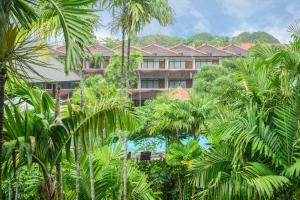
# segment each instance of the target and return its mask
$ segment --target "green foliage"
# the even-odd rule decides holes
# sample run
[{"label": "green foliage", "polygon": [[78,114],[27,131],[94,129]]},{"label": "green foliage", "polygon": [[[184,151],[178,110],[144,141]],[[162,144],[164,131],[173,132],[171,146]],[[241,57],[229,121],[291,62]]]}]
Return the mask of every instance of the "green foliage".
[{"label": "green foliage", "polygon": [[138,163],[138,169],[147,174],[148,176],[148,181],[153,183],[151,187],[153,191],[157,191],[161,192],[160,198],[165,199],[175,199],[177,198],[176,185],[177,180],[175,168],[176,167],[170,166],[164,161],[152,161],[150,162],[142,162]]},{"label": "green foliage", "polygon": [[167,164],[171,165],[172,166],[182,166],[186,168],[190,168],[197,157],[198,158],[201,154],[201,149],[198,141],[192,140],[191,140],[185,145],[184,145],[177,143],[171,144],[169,150],[166,157]]},{"label": "green foliage", "polygon": [[[279,40],[270,34],[265,32],[258,32],[250,33],[246,32],[242,33],[237,36],[232,38],[227,36],[215,35],[209,33],[203,32],[191,36],[186,38],[175,36],[159,34],[152,34],[143,36],[139,36],[132,39],[132,45],[140,47],[149,45],[155,43],[167,47],[171,47],[181,43],[194,47],[198,47],[206,43],[213,45],[220,46],[225,46],[230,44],[247,43],[252,43],[263,42],[271,44],[280,44]],[[117,39],[110,38],[106,38],[99,42],[106,46],[112,48],[116,47],[121,45],[121,41]]]},{"label": "green foliage", "polygon": [[167,47],[171,47],[183,42],[183,39],[179,37],[166,35],[158,34],[152,34],[154,35],[150,35],[137,37],[132,40],[132,44],[136,46],[145,46],[151,44],[158,44]]},{"label": "green foliage", "polygon": [[[141,125],[137,134],[137,138],[153,136],[153,135],[165,137],[167,141],[167,146],[170,142],[177,141],[181,138],[184,138],[188,136],[191,136],[195,138],[198,138],[200,134],[204,132],[205,128],[205,121],[204,121],[206,114],[208,114],[210,110],[209,104],[205,101],[200,100],[196,101],[188,100],[189,101],[174,100],[164,98],[146,102],[145,106],[137,109],[136,113],[141,121]],[[143,135],[138,134],[143,132]]]},{"label": "green foliage", "polygon": [[[108,81],[105,77],[98,75],[93,75],[95,76],[90,76],[84,81],[85,99],[87,105],[97,105],[102,99],[102,101],[115,99],[116,100],[120,100],[120,95],[117,88],[113,83],[109,82]],[[73,103],[78,104],[79,106],[81,98],[81,93],[79,87],[78,89],[74,91],[72,95],[72,99]]]},{"label": "green foliage", "polygon": [[121,45],[121,41],[119,39],[106,37],[106,38],[101,39],[100,43],[101,42],[104,46],[111,48],[115,48]]},{"label": "green foliage", "polygon": [[223,46],[228,45],[230,42],[230,38],[225,36],[215,36],[208,33],[202,32],[204,33],[199,33],[195,35],[192,36],[185,41],[185,43],[191,46],[197,47],[203,45],[201,44],[207,43],[212,45]]},{"label": "green foliage", "polygon": [[239,90],[240,87],[238,81],[236,81],[233,77],[234,75],[233,70],[222,66],[223,65],[209,65],[203,67],[200,72],[195,75],[193,82],[192,95],[196,97],[195,98],[203,96],[208,96],[206,97],[214,98],[220,101],[222,101],[226,100],[226,96],[224,99],[224,96],[234,95],[235,92]]},{"label": "green foliage", "polygon": [[[102,147],[96,147],[93,152],[93,158],[95,183],[95,187],[96,199],[117,199],[120,191],[121,185],[121,179],[120,168],[122,164],[122,158],[124,155],[121,145],[114,145],[106,145]],[[151,189],[152,183],[147,181],[147,177],[144,173],[140,171],[134,163],[129,163],[128,168],[128,198],[132,200],[140,199],[145,200],[153,200],[158,198],[158,194]],[[88,160],[87,156],[84,156],[81,161],[82,165],[81,187],[81,198],[86,199],[90,199],[89,177]],[[69,191],[69,196],[72,196],[72,192],[70,192],[75,190],[75,164],[68,164],[64,172],[64,180],[67,180],[65,191]]]},{"label": "green foliage", "polygon": [[[115,53],[115,54],[111,56],[109,64],[106,69],[105,72],[105,78],[112,84],[116,84],[119,89],[122,85],[125,85],[125,69],[122,69],[122,66],[121,61],[122,63],[121,55],[117,53]],[[136,85],[137,77],[135,70],[137,69],[139,65],[142,61],[142,57],[141,53],[137,52],[132,52],[130,56],[130,64],[129,68],[128,77],[130,87]],[[127,66],[127,59],[125,56],[125,65],[123,66]]]},{"label": "green foliage", "polygon": [[270,34],[269,34],[265,32],[255,32],[251,33],[247,32],[242,32],[244,33],[241,33],[237,36],[232,38],[232,41],[235,43],[245,43],[249,42],[250,43],[263,42],[271,44],[279,44],[280,42],[280,41]]},{"label": "green foliage", "polygon": [[100,65],[103,61],[103,55],[101,53],[98,53],[91,55],[90,62],[91,60],[90,65],[89,67],[92,68],[96,68],[100,66]]}]

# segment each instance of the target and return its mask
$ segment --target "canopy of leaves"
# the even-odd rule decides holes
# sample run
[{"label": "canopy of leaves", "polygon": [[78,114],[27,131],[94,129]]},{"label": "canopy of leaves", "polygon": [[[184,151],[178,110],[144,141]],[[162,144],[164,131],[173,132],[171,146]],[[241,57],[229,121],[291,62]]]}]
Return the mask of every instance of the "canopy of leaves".
[{"label": "canopy of leaves", "polygon": [[247,42],[251,43],[262,42],[272,44],[279,44],[280,42],[280,41],[270,34],[265,32],[254,32],[252,33],[248,32],[244,32],[232,38],[232,41],[235,43],[247,43]]},{"label": "canopy of leaves", "polygon": [[[250,43],[263,42],[273,44],[280,44],[279,40],[270,34],[265,32],[258,32],[250,33],[246,32],[242,33],[235,37],[224,36],[218,35],[213,35],[209,33],[203,32],[191,36],[186,38],[170,35],[156,34],[152,34],[143,36],[139,36],[132,39],[132,44],[135,46],[145,46],[153,43],[161,45],[167,47],[171,47],[181,43],[191,46],[196,47],[200,46],[205,43],[218,46],[223,46],[228,45],[232,43],[234,44],[243,43]],[[121,44],[121,40],[111,38],[106,38],[100,41],[100,42],[106,46],[113,48],[118,46]]]},{"label": "canopy of leaves", "polygon": [[[122,59],[120,54],[119,53],[115,53],[115,54],[111,56],[109,64],[106,69],[104,75],[108,81],[112,84],[116,84],[119,89],[122,85],[125,85],[125,69],[122,69]],[[141,53],[137,52],[132,52],[130,56],[130,63],[128,75],[129,84],[130,86],[134,86],[135,85],[137,80],[137,76],[135,71],[142,62],[142,57]],[[127,66],[127,57],[125,57],[125,65],[123,66]]]}]

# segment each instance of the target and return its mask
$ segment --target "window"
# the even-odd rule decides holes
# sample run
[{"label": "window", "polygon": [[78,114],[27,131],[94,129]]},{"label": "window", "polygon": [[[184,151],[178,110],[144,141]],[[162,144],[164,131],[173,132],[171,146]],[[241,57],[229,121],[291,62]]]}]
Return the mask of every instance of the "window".
[{"label": "window", "polygon": [[157,80],[142,80],[141,83],[141,88],[159,88],[159,81]]},{"label": "window", "polygon": [[45,89],[52,89],[52,84],[50,83],[46,83],[45,85]]},{"label": "window", "polygon": [[92,60],[89,62],[88,63],[86,66],[86,67],[89,66],[88,68],[95,69],[101,69],[101,65],[102,61]]},{"label": "window", "polygon": [[169,68],[172,69],[185,69],[185,65],[186,61],[182,60],[170,60],[169,63]]},{"label": "window", "polygon": [[61,89],[74,89],[75,87],[75,83],[73,82],[61,82],[60,85]]},{"label": "window", "polygon": [[197,60],[196,59],[195,64],[196,69],[201,69],[203,66],[212,64],[212,60]]},{"label": "window", "polygon": [[142,64],[142,68],[145,69],[159,69],[160,61],[164,61],[162,60],[146,59],[144,59]]},{"label": "window", "polygon": [[169,88],[175,88],[179,87],[186,88],[186,80],[169,80]]}]

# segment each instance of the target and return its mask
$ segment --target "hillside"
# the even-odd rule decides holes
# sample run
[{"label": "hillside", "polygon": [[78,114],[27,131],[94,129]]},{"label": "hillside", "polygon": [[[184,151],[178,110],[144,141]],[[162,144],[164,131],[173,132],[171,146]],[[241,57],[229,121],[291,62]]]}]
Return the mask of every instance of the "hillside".
[{"label": "hillside", "polygon": [[260,41],[258,42],[262,42],[274,44],[279,44],[280,42],[279,40],[270,34],[269,34],[265,32],[255,32],[251,33],[247,32],[243,32],[237,36],[232,38],[232,41],[235,43],[243,43],[247,42],[254,43]]},{"label": "hillside", "polygon": [[[270,34],[265,32],[255,32],[251,33],[247,32],[244,32],[234,37],[223,36],[217,35],[211,35],[213,34],[202,32],[204,33],[199,33],[187,38],[180,37],[160,34],[153,34],[145,36],[137,37],[132,40],[132,44],[135,46],[144,46],[153,43],[159,44],[166,47],[170,47],[175,45],[181,43],[192,46],[197,47],[203,44],[203,43],[207,43],[213,45],[222,46],[227,45],[232,43],[236,44],[237,43],[247,43],[264,42],[272,44],[277,44],[281,42]],[[121,44],[121,41],[117,39],[107,38],[99,42],[109,47],[113,48]]]}]

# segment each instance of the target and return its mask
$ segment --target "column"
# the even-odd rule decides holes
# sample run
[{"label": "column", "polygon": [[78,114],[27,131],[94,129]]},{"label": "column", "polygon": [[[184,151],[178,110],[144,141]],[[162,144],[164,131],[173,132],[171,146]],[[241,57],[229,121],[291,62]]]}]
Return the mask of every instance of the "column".
[{"label": "column", "polygon": [[169,88],[168,83],[168,79],[169,81],[168,77],[165,77],[165,89],[168,89]]},{"label": "column", "polygon": [[165,69],[169,69],[169,58],[167,57],[165,57]]},{"label": "column", "polygon": [[137,71],[138,75],[138,89],[141,89],[141,80],[140,73],[141,72]]},{"label": "column", "polygon": [[196,70],[194,69],[196,69],[195,57],[192,57],[192,69]]}]

